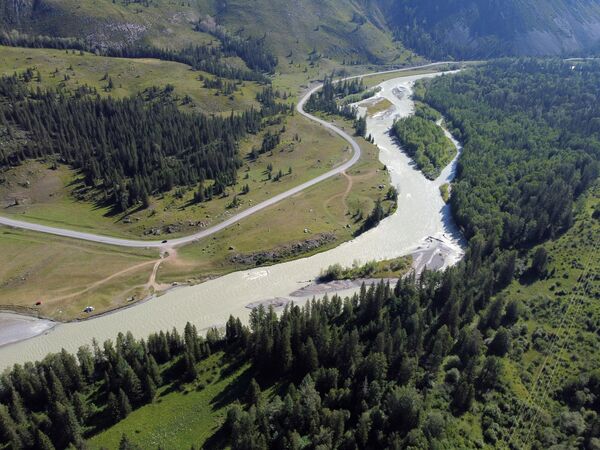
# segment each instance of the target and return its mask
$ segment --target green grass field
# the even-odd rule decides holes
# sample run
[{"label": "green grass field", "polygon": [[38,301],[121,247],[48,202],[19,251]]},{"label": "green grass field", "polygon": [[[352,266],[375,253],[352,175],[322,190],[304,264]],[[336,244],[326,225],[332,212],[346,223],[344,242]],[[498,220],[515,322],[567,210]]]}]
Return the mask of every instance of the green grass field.
[{"label": "green grass field", "polygon": [[[132,295],[138,301],[150,292],[143,286],[148,282],[154,262],[159,257],[155,251],[131,250],[84,242],[3,227],[0,230],[0,250],[3,262],[0,266],[0,308],[13,310],[60,320],[87,317],[82,311],[87,305],[95,305],[97,313],[130,304]],[[37,301],[43,302],[40,306],[34,306]]]},{"label": "green grass field", "polygon": [[220,448],[222,443],[218,432],[224,421],[228,406],[234,397],[243,397],[251,378],[248,366],[230,367],[223,359],[223,353],[216,353],[200,363],[198,367],[200,375],[194,383],[177,387],[168,385],[160,389],[157,400],[134,411],[124,420],[88,440],[88,444],[91,449],[99,449],[103,448],[116,449],[123,434],[126,433],[130,440],[144,449],[156,448],[173,449],[190,448],[193,444],[197,448]]},{"label": "green grass field", "polygon": [[[214,276],[245,268],[231,262],[230,257],[236,253],[246,254],[262,250],[276,249],[288,243],[301,241],[320,233],[333,232],[336,237],[335,241],[317,250],[322,251],[335,246],[351,238],[360,225],[351,217],[356,211],[361,210],[365,217],[370,213],[377,199],[385,197],[385,191],[378,187],[389,183],[389,175],[383,169],[378,160],[378,149],[363,139],[359,139],[363,151],[361,160],[347,172],[352,181],[341,175],[334,177],[323,182],[248,218],[236,225],[220,232],[205,240],[187,245],[178,250],[178,259],[165,262],[159,273],[161,282],[170,282],[180,280],[182,276],[193,279],[202,279],[209,275]],[[338,125],[351,129],[351,123],[339,121]],[[390,208],[389,202],[384,202],[384,208]]]},{"label": "green grass field", "polygon": [[[30,67],[36,74],[30,85],[31,89],[51,87],[61,88],[73,93],[77,88],[85,85],[95,88],[100,95],[119,97],[131,96],[156,86],[162,90],[168,83],[174,86],[173,96],[179,99],[178,104],[187,94],[191,97],[192,103],[180,106],[185,110],[194,110],[207,113],[229,113],[233,110],[238,111],[257,106],[256,95],[262,88],[257,83],[245,81],[232,96],[217,95],[217,89],[205,89],[203,81],[198,80],[199,76],[214,80],[215,76],[199,71],[193,71],[188,65],[153,59],[134,59],[97,56],[89,53],[67,52],[63,50],[39,49],[0,46],[1,74],[10,75],[23,72]],[[107,74],[113,81],[114,87],[110,92],[105,89],[108,83],[104,78]],[[37,76],[38,71],[41,76],[40,82]]]},{"label": "green grass field", "polygon": [[[558,384],[568,376],[572,376],[594,364],[594,356],[596,352],[597,331],[600,324],[600,306],[597,300],[600,294],[600,281],[597,275],[600,271],[600,261],[598,257],[600,237],[600,219],[592,217],[593,212],[600,210],[600,187],[596,188],[579,202],[574,226],[563,235],[543,245],[549,254],[548,276],[540,280],[524,275],[520,281],[515,281],[506,292],[507,298],[520,299],[530,312],[528,330],[533,333],[539,328],[562,336],[568,336],[564,347],[549,356],[560,359],[559,368],[553,383]],[[527,378],[535,373],[550,349],[543,347],[529,349],[525,354],[526,364],[521,367],[521,376]],[[591,275],[591,279],[583,278],[587,275]],[[570,334],[566,331],[571,326]]]}]

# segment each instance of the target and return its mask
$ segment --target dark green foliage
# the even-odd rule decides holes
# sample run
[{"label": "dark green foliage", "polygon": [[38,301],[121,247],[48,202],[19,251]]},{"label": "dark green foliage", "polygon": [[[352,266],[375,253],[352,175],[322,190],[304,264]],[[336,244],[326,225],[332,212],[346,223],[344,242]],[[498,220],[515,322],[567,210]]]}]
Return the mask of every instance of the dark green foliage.
[{"label": "dark green foliage", "polygon": [[386,214],[381,203],[381,199],[377,199],[377,200],[373,209],[369,215],[366,219],[361,227],[356,233],[359,234],[377,226],[386,216]]},{"label": "dark green foliage", "polygon": [[36,436],[36,440],[35,445],[36,449],[41,450],[55,450],[55,448],[50,439],[43,431],[39,430],[38,429]]},{"label": "dark green foliage", "polygon": [[356,109],[347,105],[339,106],[336,100],[351,94],[355,94],[361,92],[365,89],[362,79],[356,79],[338,82],[333,80],[333,76],[324,77],[323,87],[319,90],[310,96],[305,105],[306,111],[312,112],[319,111],[331,114],[336,114],[348,119],[355,120],[356,116]]},{"label": "dark green foliage", "polygon": [[357,118],[354,123],[355,133],[356,135],[361,137],[365,137],[367,129],[366,115]]},{"label": "dark green foliage", "polygon": [[489,346],[489,350],[491,354],[498,356],[504,356],[510,351],[511,347],[510,334],[508,330],[502,327],[498,329],[498,330]]},{"label": "dark green foliage", "polygon": [[[118,335],[115,344],[108,340],[101,349],[95,342],[93,349],[82,347],[77,353],[80,364],[76,363],[77,359],[65,351],[47,356],[43,361],[23,366],[17,365],[10,371],[0,377],[0,442],[9,442],[16,449],[57,448],[61,449],[73,445],[79,448],[83,445],[83,435],[85,427],[116,423],[128,416],[133,409],[154,400],[157,390],[165,382],[154,357],[165,358],[177,367],[185,366],[179,362],[189,356],[198,362],[210,354],[208,343],[198,335],[194,327],[187,325],[183,340],[176,330],[150,335],[147,342],[135,340],[130,333]],[[188,371],[177,368],[176,379],[183,381],[188,378]]]},{"label": "dark green foliage", "polygon": [[502,60],[469,70],[456,76],[444,76],[431,81],[425,95],[425,100],[445,115],[451,122],[464,146],[464,153],[458,164],[458,181],[453,184],[451,203],[454,216],[469,238],[479,234],[485,237],[484,253],[497,246],[506,247],[532,244],[554,236],[571,225],[573,200],[587,189],[598,175],[598,157],[600,153],[600,88],[600,63],[585,62],[572,67],[573,63],[554,60]]},{"label": "dark green foliage", "polygon": [[256,96],[257,101],[261,103],[263,115],[270,116],[282,113],[293,113],[293,105],[284,103],[279,100],[288,98],[284,92],[283,96],[278,90],[273,90],[272,86],[266,86]]},{"label": "dark green foliage", "polygon": [[531,269],[536,276],[541,277],[546,276],[548,265],[548,254],[544,247],[538,247],[534,253],[531,265]]},{"label": "dark green foliage", "polygon": [[268,51],[265,45],[265,37],[259,38],[249,37],[245,37],[228,33],[223,27],[219,26],[214,27],[210,26],[206,26],[200,21],[197,26],[198,30],[210,33],[216,37],[221,41],[221,46],[220,50],[223,56],[237,56],[243,60],[250,69],[259,72],[273,72],[278,62],[278,58]]},{"label": "dark green foliage", "polygon": [[434,179],[439,175],[441,171],[452,159],[457,152],[453,144],[440,127],[429,120],[416,115],[400,119],[395,122],[393,128],[395,134],[398,138],[404,150],[411,156],[418,166],[428,178]]},{"label": "dark green foliage", "polygon": [[261,391],[260,387],[254,378],[251,381],[246,394],[246,400],[249,405],[256,405],[260,401],[261,395]]},{"label": "dark green foliage", "polygon": [[147,105],[138,97],[120,100],[93,98],[71,98],[52,92],[25,95],[20,83],[13,76],[0,79],[0,96],[11,101],[12,105],[0,104],[0,118],[27,131],[31,138],[23,148],[10,154],[0,151],[0,164],[5,166],[17,164],[27,158],[58,154],[63,162],[83,171],[87,186],[100,188],[114,204],[123,209],[146,199],[149,193],[167,191],[177,185],[184,186],[208,179],[217,179],[216,186],[230,185],[235,181],[237,168],[241,165],[237,152],[236,140],[250,132],[255,133],[261,126],[261,113],[253,110],[225,117],[209,117],[204,115],[181,113],[173,103],[158,103]]},{"label": "dark green foliage", "polygon": [[127,435],[123,434],[119,443],[119,445],[118,450],[140,450],[140,447],[131,442],[127,436]]}]

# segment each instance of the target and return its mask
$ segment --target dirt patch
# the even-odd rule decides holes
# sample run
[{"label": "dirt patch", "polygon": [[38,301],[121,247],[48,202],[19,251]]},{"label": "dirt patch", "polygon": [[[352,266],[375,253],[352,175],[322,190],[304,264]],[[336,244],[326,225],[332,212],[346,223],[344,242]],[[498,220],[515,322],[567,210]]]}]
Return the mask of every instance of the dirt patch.
[{"label": "dirt patch", "polygon": [[299,298],[308,297],[318,297],[328,293],[337,292],[360,288],[364,284],[368,286],[376,285],[382,282],[391,284],[392,286],[396,284],[398,280],[397,278],[358,278],[360,279],[337,280],[321,283],[314,283],[297,290],[291,293],[290,296]]},{"label": "dirt patch", "polygon": [[62,182],[58,172],[47,168],[44,164],[37,162],[29,162],[12,170],[0,174],[0,195],[3,208],[12,208],[23,209],[30,205],[49,202],[62,189]]}]

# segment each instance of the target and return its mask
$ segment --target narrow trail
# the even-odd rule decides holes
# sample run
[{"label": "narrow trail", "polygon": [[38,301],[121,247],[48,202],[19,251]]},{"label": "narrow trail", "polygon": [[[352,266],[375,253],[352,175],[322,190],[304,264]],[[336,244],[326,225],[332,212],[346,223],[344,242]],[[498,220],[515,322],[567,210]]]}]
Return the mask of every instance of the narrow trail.
[{"label": "narrow trail", "polygon": [[113,279],[130,272],[149,265],[154,264],[157,270],[156,265],[161,263],[164,260],[160,259],[158,261],[154,260],[148,261],[128,267],[119,271],[114,273],[107,277],[97,281],[91,284],[84,289],[67,295],[51,298],[46,301],[51,302],[69,299],[86,293],[92,290]]},{"label": "narrow trail", "polygon": [[353,186],[354,180],[353,182],[353,177],[344,172],[341,174],[346,178],[347,182],[346,188],[343,192],[337,193],[326,199],[324,203],[326,208],[328,207],[330,203],[340,197],[342,198],[342,202],[346,211],[350,211],[347,202],[347,198]]},{"label": "narrow trail", "polygon": [[[332,131],[350,144],[354,151],[351,158],[333,169],[287,191],[276,195],[241,212],[218,224],[194,234],[171,240],[146,241],[142,240],[118,238],[114,237],[43,225],[0,216],[0,225],[23,229],[77,239],[118,246],[134,248],[170,248],[190,243],[212,235],[252,215],[323,181],[343,172],[350,168],[360,159],[361,153],[360,146],[353,137],[333,124],[312,115],[304,111],[304,105],[311,95],[322,87],[322,82],[308,91],[299,101],[296,107],[298,113],[312,121],[318,123],[327,129]],[[341,81],[378,75],[397,73],[435,67],[441,65],[449,64],[448,60],[444,61],[417,66],[350,76],[337,81]]]},{"label": "narrow trail", "polygon": [[151,273],[148,281],[145,286],[148,289],[152,289],[156,292],[161,291],[169,287],[169,284],[163,283],[158,283],[156,280],[158,271],[161,264],[167,261],[172,261],[177,259],[177,252],[175,248],[171,248],[161,254],[161,258],[154,263],[153,269]]},{"label": "narrow trail", "polygon": [[176,259],[177,253],[175,249],[169,249],[168,252],[164,252],[159,259],[144,262],[127,267],[91,284],[85,288],[79,291],[65,295],[51,298],[45,301],[50,302],[65,300],[79,296],[91,291],[108,282],[118,277],[147,266],[154,264],[147,283],[142,286],[148,289],[154,289],[154,291],[164,290],[170,286],[164,283],[159,283],[156,281],[157,273],[161,264],[167,261]]}]

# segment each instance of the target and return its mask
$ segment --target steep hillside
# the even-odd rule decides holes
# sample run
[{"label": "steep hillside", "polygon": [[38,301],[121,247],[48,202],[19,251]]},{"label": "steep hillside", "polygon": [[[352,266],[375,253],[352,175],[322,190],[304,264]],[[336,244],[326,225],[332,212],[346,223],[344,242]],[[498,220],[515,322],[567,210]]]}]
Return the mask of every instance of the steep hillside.
[{"label": "steep hillside", "polygon": [[388,19],[388,25],[396,30],[396,34],[405,44],[419,53],[435,58],[441,58],[450,55],[460,58],[487,57],[510,55],[552,55],[569,54],[586,51],[600,41],[600,3],[593,0],[580,0],[576,1],[562,0],[545,1],[537,0],[506,0],[501,2],[488,0],[450,0],[443,2],[432,0],[380,0],[381,7]]},{"label": "steep hillside", "polygon": [[21,31],[29,34],[80,38],[96,46],[118,48],[141,43],[173,48],[213,40],[212,36],[194,30],[199,21],[206,20],[225,26],[231,31],[257,37],[264,35],[269,46],[280,58],[280,68],[291,67],[300,61],[315,60],[322,56],[350,64],[402,62],[411,57],[404,46],[433,59],[441,59],[450,56],[457,58],[482,58],[511,55],[554,55],[588,53],[598,48],[600,40],[600,4],[594,0],[509,0],[501,2],[488,0],[451,0],[444,2],[433,0],[376,0],[361,2],[347,0],[241,1],[193,0],[182,2],[171,0],[81,0],[0,0],[0,29]]},{"label": "steep hillside", "polygon": [[221,5],[217,12],[217,20],[232,30],[241,29],[252,35],[262,35],[264,32],[278,53],[288,55],[293,59],[300,58],[308,52],[315,50],[324,56],[348,62],[362,62],[377,63],[392,62],[397,59],[402,49],[398,43],[394,43],[383,16],[377,7],[376,2],[355,2],[348,0],[329,0],[321,1],[309,0],[277,1],[253,0],[232,0]]},{"label": "steep hillside", "polygon": [[376,6],[359,6],[349,0],[318,2],[311,0],[301,0],[290,2],[264,0],[220,2],[213,0],[194,0],[183,2],[168,0],[129,1],[119,0],[0,0],[0,28],[6,31],[15,30],[33,35],[47,35],[57,37],[75,37],[99,47],[121,48],[137,44],[150,44],[160,47],[174,48],[214,40],[212,36],[194,30],[199,22],[205,20],[226,26],[230,31],[258,37],[265,35],[268,44],[279,57],[289,56],[288,63],[327,56],[350,63],[387,63],[397,61],[408,55],[402,46],[394,41],[383,17]]}]

